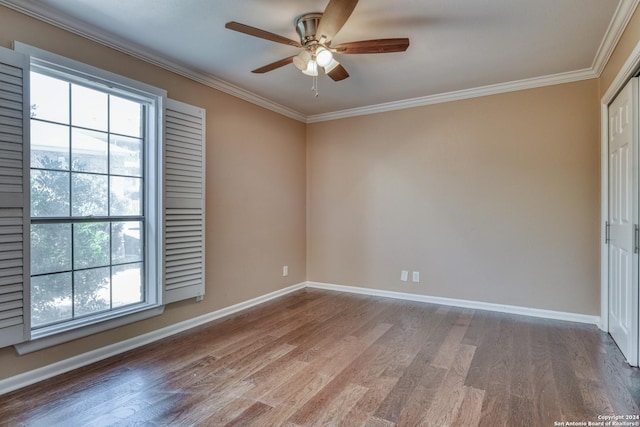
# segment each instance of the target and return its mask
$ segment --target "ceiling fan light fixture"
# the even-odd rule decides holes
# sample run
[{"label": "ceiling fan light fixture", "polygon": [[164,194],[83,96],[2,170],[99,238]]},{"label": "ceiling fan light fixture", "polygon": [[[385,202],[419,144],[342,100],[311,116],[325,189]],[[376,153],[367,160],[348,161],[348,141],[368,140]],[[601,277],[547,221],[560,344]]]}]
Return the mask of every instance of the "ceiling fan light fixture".
[{"label": "ceiling fan light fixture", "polygon": [[333,56],[331,52],[327,49],[323,47],[319,47],[316,51],[316,61],[319,67],[325,67],[329,65],[333,60]]},{"label": "ceiling fan light fixture", "polygon": [[304,70],[302,70],[303,73],[310,76],[317,76],[318,74],[318,70],[317,63],[315,60],[311,59],[307,64],[307,68]]},{"label": "ceiling fan light fixture", "polygon": [[312,57],[309,51],[305,50],[303,50],[297,55],[293,58],[294,65],[299,69],[299,70],[304,72],[308,68],[308,64],[312,59]]},{"label": "ceiling fan light fixture", "polygon": [[339,62],[337,61],[332,57],[328,64],[323,67],[325,72],[327,74],[331,72],[335,67],[339,65]]}]

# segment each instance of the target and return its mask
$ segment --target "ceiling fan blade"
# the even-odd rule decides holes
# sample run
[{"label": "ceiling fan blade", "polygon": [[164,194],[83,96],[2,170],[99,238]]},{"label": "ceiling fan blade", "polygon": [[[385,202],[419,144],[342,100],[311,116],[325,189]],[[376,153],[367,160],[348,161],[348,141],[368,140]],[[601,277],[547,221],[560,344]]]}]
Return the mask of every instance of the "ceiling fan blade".
[{"label": "ceiling fan blade", "polygon": [[325,43],[330,41],[340,30],[346,22],[352,13],[358,2],[358,0],[330,0],[318,25],[318,28],[316,32],[316,39],[320,41],[324,38]]},{"label": "ceiling fan blade", "polygon": [[349,75],[345,68],[340,64],[336,61],[337,65],[336,65],[328,71],[327,72],[327,67],[324,68],[325,72],[329,77],[335,81],[340,81],[345,79],[349,77]]},{"label": "ceiling fan blade", "polygon": [[294,56],[289,56],[291,57],[288,57],[272,63],[259,68],[252,71],[252,73],[265,73],[276,69],[289,64],[293,62],[293,60]]},{"label": "ceiling fan blade", "polygon": [[388,39],[378,39],[344,43],[338,45],[334,47],[337,52],[343,54],[371,54],[382,53],[401,52],[406,51],[409,46],[410,42],[408,38],[392,38]]},{"label": "ceiling fan blade", "polygon": [[272,41],[297,47],[303,46],[298,42],[294,40],[263,30],[243,24],[233,21],[232,21],[225,24],[225,28],[240,32],[246,34],[256,37]]}]

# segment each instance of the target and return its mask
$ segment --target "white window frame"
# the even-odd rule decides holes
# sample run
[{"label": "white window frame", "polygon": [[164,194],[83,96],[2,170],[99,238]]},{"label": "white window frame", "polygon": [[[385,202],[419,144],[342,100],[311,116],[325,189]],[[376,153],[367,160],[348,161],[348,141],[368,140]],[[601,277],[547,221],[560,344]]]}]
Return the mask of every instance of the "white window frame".
[{"label": "white window frame", "polygon": [[145,216],[145,303],[85,318],[75,319],[59,324],[31,330],[31,341],[15,345],[18,354],[23,354],[86,336],[158,315],[164,312],[162,278],[162,214],[163,210],[162,167],[163,115],[167,94],[164,90],[57,55],[16,41],[13,49],[30,57],[34,72],[44,68],[47,75],[63,74],[64,79],[91,86],[102,87],[107,86],[115,92],[120,92],[130,98],[144,100],[147,106],[145,152],[144,178]]}]

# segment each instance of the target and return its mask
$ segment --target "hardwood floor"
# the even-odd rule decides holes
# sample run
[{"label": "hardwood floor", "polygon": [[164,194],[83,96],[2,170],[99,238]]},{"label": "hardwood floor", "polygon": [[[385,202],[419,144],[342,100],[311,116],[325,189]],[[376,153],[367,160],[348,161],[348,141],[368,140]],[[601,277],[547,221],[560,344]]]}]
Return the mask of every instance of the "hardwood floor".
[{"label": "hardwood floor", "polygon": [[554,426],[554,422],[571,421],[597,422],[599,416],[640,414],[640,370],[629,367],[610,337],[593,326],[466,309],[317,290],[305,290],[274,300],[253,309],[0,397],[0,425],[92,426],[113,425],[309,426],[314,425],[377,426],[503,426]]}]

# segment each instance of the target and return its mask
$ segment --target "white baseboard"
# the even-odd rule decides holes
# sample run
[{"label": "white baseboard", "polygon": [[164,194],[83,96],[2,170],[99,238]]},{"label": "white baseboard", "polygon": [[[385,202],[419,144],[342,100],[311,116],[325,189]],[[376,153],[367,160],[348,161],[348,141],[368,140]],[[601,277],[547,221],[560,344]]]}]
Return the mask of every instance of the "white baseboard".
[{"label": "white baseboard", "polygon": [[284,295],[302,289],[306,287],[306,281],[261,296],[190,319],[138,336],[100,348],[8,378],[0,380],[0,395],[10,392],[84,366],[88,365],[142,346],[201,325],[235,313]]},{"label": "white baseboard", "polygon": [[10,392],[64,373],[125,352],[235,313],[298,290],[306,288],[312,288],[414,301],[514,314],[582,323],[600,325],[600,317],[587,315],[515,306],[447,298],[358,287],[315,282],[308,282],[300,283],[265,295],[193,318],[132,338],[90,351],[67,359],[8,378],[0,380],[0,395]]},{"label": "white baseboard", "polygon": [[460,307],[491,311],[535,317],[589,324],[600,325],[600,317],[596,316],[540,309],[475,301],[430,296],[418,294],[398,292],[367,288],[324,283],[314,282],[307,282],[306,287],[321,289],[383,297],[421,302]]}]

